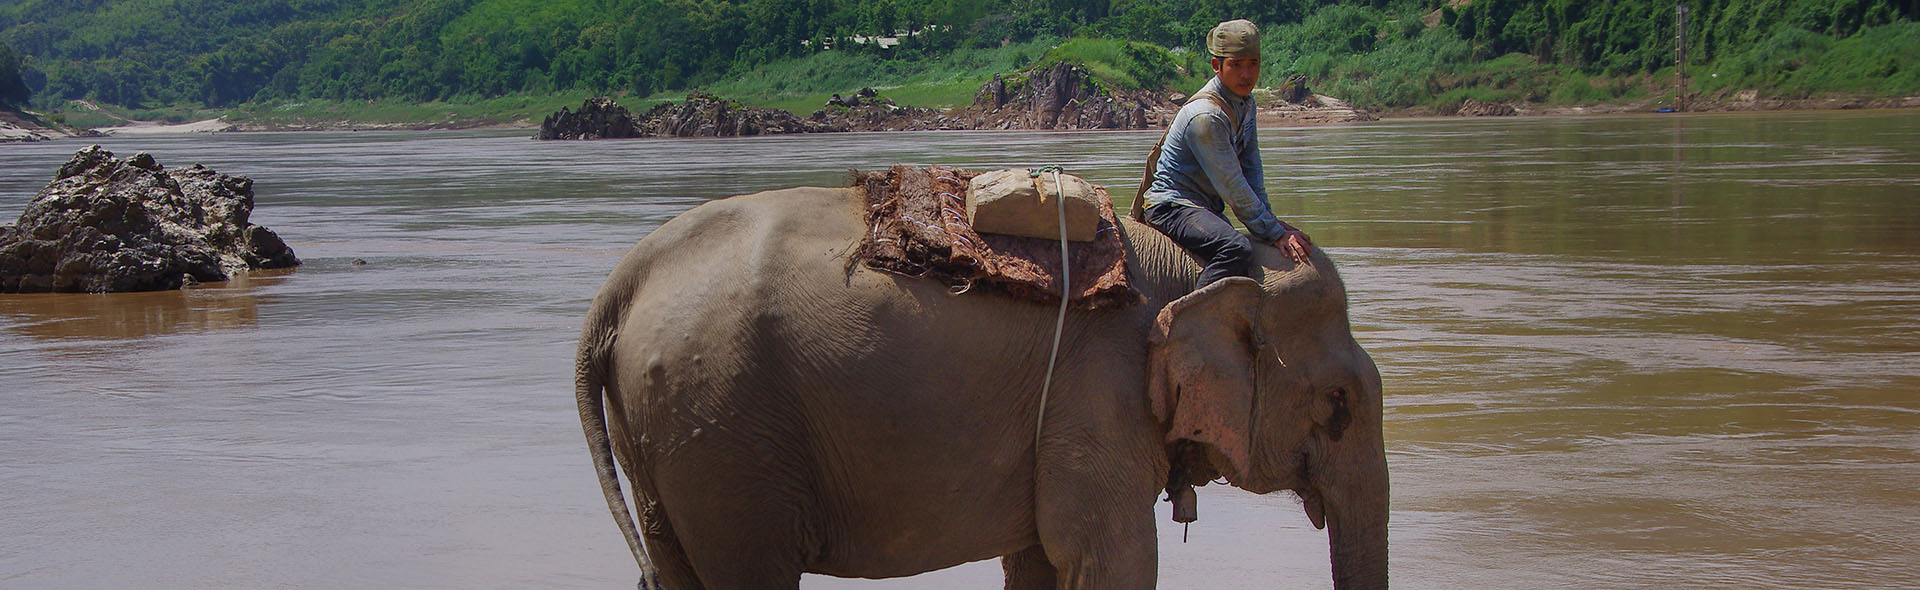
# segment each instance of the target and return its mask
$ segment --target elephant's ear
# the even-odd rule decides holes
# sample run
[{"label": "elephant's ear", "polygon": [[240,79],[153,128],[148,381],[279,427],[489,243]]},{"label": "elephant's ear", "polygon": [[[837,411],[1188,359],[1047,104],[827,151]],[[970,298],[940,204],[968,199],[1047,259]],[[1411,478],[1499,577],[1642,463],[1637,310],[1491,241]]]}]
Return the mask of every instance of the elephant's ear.
[{"label": "elephant's ear", "polygon": [[1216,461],[1223,458],[1227,464],[1214,466],[1232,481],[1249,473],[1251,411],[1255,387],[1253,371],[1257,346],[1255,328],[1262,291],[1258,282],[1244,277],[1233,277],[1215,282],[1171,303],[1159,313],[1150,339],[1149,398],[1157,419],[1168,428],[1167,444],[1185,439],[1210,446]]}]

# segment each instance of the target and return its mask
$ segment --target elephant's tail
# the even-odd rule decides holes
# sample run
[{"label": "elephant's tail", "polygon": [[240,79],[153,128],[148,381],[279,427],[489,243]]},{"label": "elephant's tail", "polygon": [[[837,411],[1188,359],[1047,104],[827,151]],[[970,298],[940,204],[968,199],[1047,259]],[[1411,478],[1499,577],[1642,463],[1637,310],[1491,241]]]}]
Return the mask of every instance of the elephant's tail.
[{"label": "elephant's tail", "polygon": [[587,333],[583,335],[576,361],[576,401],[584,431],[604,496],[641,572],[642,588],[650,588],[649,583],[659,578],[640,540],[635,521],[625,499],[615,467],[605,411],[604,382],[611,346],[611,334],[596,334],[590,319]]}]

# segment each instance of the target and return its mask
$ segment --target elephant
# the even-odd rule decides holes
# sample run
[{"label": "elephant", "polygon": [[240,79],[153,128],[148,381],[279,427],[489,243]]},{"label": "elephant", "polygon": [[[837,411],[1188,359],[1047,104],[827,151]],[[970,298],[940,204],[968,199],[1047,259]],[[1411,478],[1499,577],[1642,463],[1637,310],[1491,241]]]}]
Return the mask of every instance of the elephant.
[{"label": "elephant", "polygon": [[[862,578],[901,577],[999,556],[1009,589],[1137,589],[1157,584],[1155,507],[1163,492],[1217,480],[1254,493],[1295,492],[1314,527],[1328,530],[1334,586],[1344,590],[1387,587],[1388,474],[1382,431],[1382,388],[1379,370],[1350,333],[1345,286],[1323,251],[1298,264],[1270,246],[1257,246],[1255,274],[1194,288],[1201,265],[1152,227],[1124,219],[1118,224],[1132,282],[1143,302],[1127,307],[1066,312],[1053,379],[1041,399],[1059,307],[983,288],[957,294],[938,281],[871,270],[848,259],[866,229],[864,199],[856,189],[807,187],[769,191],[706,202],[662,225],[626,252],[589,306],[576,357],[576,401],[605,499],[641,570],[641,588],[696,589],[796,588],[803,573]],[[631,511],[621,488],[620,470],[634,490]]]}]

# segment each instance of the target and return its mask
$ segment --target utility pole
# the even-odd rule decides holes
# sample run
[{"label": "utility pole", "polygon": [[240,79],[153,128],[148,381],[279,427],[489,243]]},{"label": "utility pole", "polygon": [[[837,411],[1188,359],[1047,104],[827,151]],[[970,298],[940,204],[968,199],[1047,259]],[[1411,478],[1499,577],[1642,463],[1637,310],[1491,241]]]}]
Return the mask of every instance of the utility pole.
[{"label": "utility pole", "polygon": [[1677,111],[1684,113],[1687,109],[1687,84],[1686,67],[1687,31],[1685,18],[1687,11],[1687,6],[1682,2],[1676,2],[1676,74],[1678,87],[1676,93]]}]

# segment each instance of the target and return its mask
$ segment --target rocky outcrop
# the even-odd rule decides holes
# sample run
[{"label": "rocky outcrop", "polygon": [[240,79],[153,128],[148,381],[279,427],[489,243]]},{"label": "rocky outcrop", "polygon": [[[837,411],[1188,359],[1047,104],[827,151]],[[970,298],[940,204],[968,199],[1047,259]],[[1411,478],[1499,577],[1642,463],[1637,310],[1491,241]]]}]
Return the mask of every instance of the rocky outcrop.
[{"label": "rocky outcrop", "polygon": [[814,112],[808,119],[832,128],[850,131],[909,131],[971,129],[971,123],[964,118],[947,115],[935,109],[924,107],[900,107],[890,99],[881,96],[871,88],[863,88],[858,92],[843,98],[837,94],[820,110]]},{"label": "rocky outcrop", "polygon": [[[843,99],[839,93],[834,93],[827,103],[828,106],[859,107],[869,102],[879,100],[878,92],[871,87],[865,87]],[[890,100],[886,101],[891,104]]]},{"label": "rocky outcrop", "polygon": [[801,118],[786,110],[751,107],[698,90],[689,93],[686,100],[680,103],[664,103],[656,106],[637,118],[636,123],[643,136],[696,137],[750,136],[773,134],[810,133],[845,131],[845,127],[836,127],[822,122]]},{"label": "rocky outcrop", "polygon": [[565,140],[640,137],[641,133],[628,109],[617,104],[610,98],[598,97],[585,100],[579,111],[571,111],[565,107],[544,119],[536,138],[542,140]]},{"label": "rocky outcrop", "polygon": [[564,109],[546,118],[536,139],[581,139],[655,137],[718,137],[847,131],[846,125],[816,119],[803,119],[785,110],[751,107],[695,89],[684,102],[659,104],[638,116],[607,98],[588,99],[577,113]]},{"label": "rocky outcrop", "polygon": [[[1276,94],[1277,100],[1261,101],[1258,116],[1263,125],[1315,124],[1349,123],[1378,120],[1375,116],[1336,98],[1310,92],[1301,85],[1295,88],[1282,87]],[[1291,93],[1305,93],[1304,97],[1293,102],[1279,97]]]},{"label": "rocky outcrop", "polygon": [[974,128],[989,129],[1140,129],[1152,126],[1147,113],[1155,105],[1152,93],[1119,91],[1097,81],[1084,67],[1068,62],[1059,62],[1050,66],[1006,77],[997,75],[976,91],[974,103],[965,114]]},{"label": "rocky outcrop", "polygon": [[1301,104],[1307,102],[1313,95],[1306,85],[1304,76],[1298,75],[1291,75],[1277,91],[1275,96],[1281,101],[1292,104]]},{"label": "rocky outcrop", "polygon": [[248,222],[254,204],[251,179],[221,174],[198,164],[186,170],[166,170],[144,151],[122,161],[98,145],[79,151],[25,209],[16,225],[0,227],[0,292],[106,292],[168,290],[195,283],[223,281],[244,270],[298,266],[301,262],[274,232]]},{"label": "rocky outcrop", "polygon": [[1518,114],[1517,108],[1503,103],[1490,103],[1468,98],[1462,104],[1456,114],[1460,116],[1472,116],[1476,117],[1487,116],[1514,116]]},{"label": "rocky outcrop", "polygon": [[1252,93],[1259,110],[1257,115],[1261,125],[1305,125],[1361,122],[1377,120],[1376,116],[1333,97],[1313,92],[1307,85],[1305,76],[1293,75],[1277,88],[1256,88]]}]

